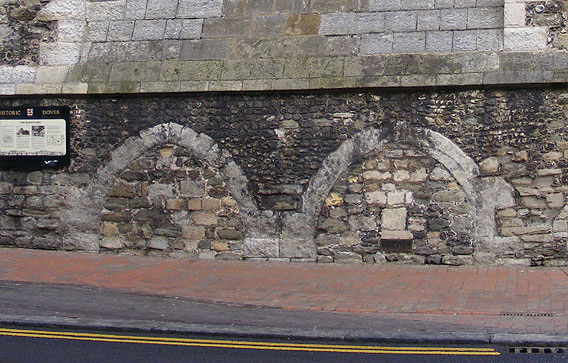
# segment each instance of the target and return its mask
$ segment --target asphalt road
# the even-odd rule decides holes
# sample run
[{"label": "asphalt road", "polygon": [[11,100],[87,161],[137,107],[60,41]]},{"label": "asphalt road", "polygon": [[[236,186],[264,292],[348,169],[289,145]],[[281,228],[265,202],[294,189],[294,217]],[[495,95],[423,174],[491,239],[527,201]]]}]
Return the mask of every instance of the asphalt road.
[{"label": "asphalt road", "polygon": [[507,347],[478,346],[419,346],[346,343],[283,341],[239,340],[217,337],[188,337],[169,335],[145,335],[120,332],[84,332],[12,327],[0,327],[0,363],[39,362],[173,362],[342,362],[537,362],[555,362],[568,359],[568,354],[540,353],[536,354],[510,353]]}]

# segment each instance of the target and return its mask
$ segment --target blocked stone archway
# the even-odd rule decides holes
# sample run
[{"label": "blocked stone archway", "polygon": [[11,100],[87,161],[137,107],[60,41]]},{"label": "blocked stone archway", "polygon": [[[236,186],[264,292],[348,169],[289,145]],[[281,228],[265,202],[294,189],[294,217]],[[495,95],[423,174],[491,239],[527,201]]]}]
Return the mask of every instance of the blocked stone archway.
[{"label": "blocked stone archway", "polygon": [[[351,139],[346,141],[334,152],[326,158],[318,172],[311,180],[303,199],[303,213],[306,219],[306,223],[315,235],[316,220],[322,205],[340,176],[355,162],[362,159],[385,144],[393,142],[402,142],[413,147],[434,159],[446,169],[459,185],[472,209],[473,229],[472,233],[475,249],[475,255],[487,259],[495,257],[494,249],[503,249],[502,245],[511,246],[518,242],[516,238],[503,238],[498,235],[495,223],[495,210],[515,205],[512,187],[499,177],[480,177],[478,165],[450,140],[437,132],[428,129],[408,127],[404,124],[400,123],[391,128],[375,129],[363,131]],[[314,241],[311,246],[315,251],[316,245]]]},{"label": "blocked stone archway", "polygon": [[173,123],[159,125],[140,132],[140,136],[130,138],[121,146],[112,152],[110,160],[106,165],[98,170],[95,177],[86,189],[70,189],[68,196],[68,205],[73,206],[63,214],[68,224],[69,231],[64,242],[69,248],[98,251],[100,243],[99,231],[102,212],[110,190],[121,172],[147,151],[161,145],[177,145],[185,149],[194,158],[216,169],[219,173],[231,196],[235,201],[245,229],[253,222],[258,214],[258,210],[248,191],[248,180],[234,161],[229,152],[223,150],[207,135],[197,133],[190,128]]}]

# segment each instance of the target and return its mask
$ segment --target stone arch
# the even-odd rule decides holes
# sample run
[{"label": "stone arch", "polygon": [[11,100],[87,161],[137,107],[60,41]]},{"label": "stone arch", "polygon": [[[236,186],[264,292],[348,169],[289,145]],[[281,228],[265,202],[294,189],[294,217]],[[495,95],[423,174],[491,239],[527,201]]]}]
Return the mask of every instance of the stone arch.
[{"label": "stone arch", "polygon": [[495,244],[515,244],[515,239],[505,239],[498,236],[495,223],[495,211],[499,209],[514,206],[513,188],[500,177],[479,177],[479,169],[475,162],[462,151],[459,147],[446,137],[432,130],[408,126],[403,123],[397,123],[394,127],[368,130],[363,131],[346,141],[334,152],[325,159],[315,176],[311,179],[308,187],[303,197],[303,211],[307,216],[311,216],[310,223],[315,226],[321,206],[340,176],[355,162],[363,158],[387,143],[396,142],[403,142],[416,148],[431,157],[447,169],[463,191],[467,200],[472,205],[473,229],[473,236],[476,247],[475,254],[482,254],[494,250]]},{"label": "stone arch", "polygon": [[254,221],[258,211],[257,207],[248,191],[248,180],[239,167],[232,159],[231,154],[227,151],[222,149],[207,135],[198,133],[190,128],[174,123],[167,123],[158,125],[140,132],[140,136],[130,138],[111,153],[110,161],[98,170],[94,178],[86,189],[69,189],[68,199],[69,203],[73,207],[65,212],[63,216],[67,222],[69,230],[67,234],[65,243],[71,247],[81,246],[87,250],[98,250],[99,240],[98,230],[102,211],[109,189],[123,170],[145,152],[160,145],[171,144],[185,148],[194,158],[216,168],[226,184],[230,194],[237,204],[245,229]]}]

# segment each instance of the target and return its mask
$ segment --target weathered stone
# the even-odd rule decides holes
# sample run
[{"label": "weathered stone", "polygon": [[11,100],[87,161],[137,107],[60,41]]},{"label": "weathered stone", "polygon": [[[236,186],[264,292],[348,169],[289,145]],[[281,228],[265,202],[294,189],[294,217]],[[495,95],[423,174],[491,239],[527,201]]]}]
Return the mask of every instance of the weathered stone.
[{"label": "weathered stone", "polygon": [[8,194],[12,192],[13,188],[13,186],[9,183],[4,182],[0,182],[0,194]]},{"label": "weathered stone", "polygon": [[341,218],[347,216],[347,213],[345,209],[343,208],[330,208],[329,212],[329,216],[332,218]]},{"label": "weathered stone", "polygon": [[204,210],[208,210],[212,211],[213,210],[217,210],[221,208],[221,200],[216,198],[204,198],[202,201],[202,209]]},{"label": "weathered stone", "polygon": [[386,230],[382,230],[381,233],[381,239],[386,240],[413,240],[414,237],[412,233],[408,231],[398,230],[400,231]]},{"label": "weathered stone", "polygon": [[538,234],[526,235],[522,235],[521,238],[524,242],[538,242],[540,243],[551,242],[555,239],[554,238],[553,234],[549,233],[545,234]]},{"label": "weathered stone", "polygon": [[317,260],[317,262],[322,263],[333,263],[334,261],[333,257],[329,256],[322,255],[318,255]]},{"label": "weathered stone", "polygon": [[229,251],[229,246],[227,241],[211,241],[211,250],[219,252]]},{"label": "weathered stone", "polygon": [[325,202],[326,206],[331,207],[335,207],[342,206],[343,204],[343,198],[341,198],[341,196],[336,193],[330,193],[330,194],[325,200]]},{"label": "weathered stone", "polygon": [[113,250],[121,249],[123,246],[123,244],[119,237],[104,237],[100,242],[100,247],[103,248]]},{"label": "weathered stone", "polygon": [[350,216],[349,219],[349,224],[352,230],[357,231],[372,231],[377,229],[377,223],[374,218],[360,215],[356,216]]},{"label": "weathered stone", "polygon": [[205,227],[201,226],[182,226],[181,231],[181,237],[185,239],[194,240],[201,240],[205,238]]},{"label": "weathered stone", "polygon": [[543,199],[531,196],[527,196],[529,197],[522,197],[522,199],[523,205],[529,208],[533,208],[540,209],[546,208],[547,204],[545,199]]},{"label": "weathered stone", "polygon": [[433,200],[439,202],[448,202],[461,203],[465,201],[465,198],[464,193],[458,190],[448,191],[443,190],[445,191],[440,191],[434,194],[432,197]]},{"label": "weathered stone", "polygon": [[564,207],[565,203],[565,198],[564,193],[552,193],[546,195],[546,200],[548,204],[549,208],[558,209]]},{"label": "weathered stone", "polygon": [[291,258],[310,258],[316,256],[316,248],[315,244],[313,240],[308,238],[304,239],[288,238],[281,238],[279,242],[280,252],[280,257]]},{"label": "weathered stone", "polygon": [[538,170],[537,171],[537,175],[540,176],[551,176],[563,174],[561,169],[540,169]]},{"label": "weathered stone", "polygon": [[459,255],[461,256],[442,256],[441,261],[442,264],[449,265],[469,265],[473,263],[473,259],[472,256],[465,256]]},{"label": "weathered stone", "polygon": [[367,171],[363,173],[363,179],[366,181],[381,181],[390,179],[392,176],[390,172],[389,172],[368,171]]},{"label": "weathered stone", "polygon": [[229,229],[217,229],[217,234],[221,239],[232,240],[238,240],[242,239],[242,232],[237,230]]},{"label": "weathered stone", "polygon": [[386,206],[387,202],[387,194],[383,191],[375,191],[373,192],[365,193],[365,198],[368,204],[376,204],[381,207],[382,207]]},{"label": "weathered stone", "polygon": [[404,170],[396,170],[393,176],[395,181],[398,182],[406,181],[410,179],[410,175],[409,175],[408,171]]},{"label": "weathered stone", "polygon": [[170,198],[174,196],[174,186],[169,184],[155,183],[148,185],[148,196],[151,197],[159,197]]},{"label": "weathered stone", "polygon": [[481,172],[485,175],[494,175],[498,174],[500,167],[500,163],[498,158],[494,157],[490,157],[481,161],[479,165]]},{"label": "weathered stone", "polygon": [[170,228],[157,228],[153,230],[154,235],[172,237],[179,237],[180,235],[180,229],[176,227],[172,227]]},{"label": "weathered stone", "polygon": [[166,201],[166,209],[170,210],[174,210],[178,211],[184,209],[186,202],[184,199],[169,199],[167,200]]},{"label": "weathered stone", "polygon": [[150,239],[147,243],[147,247],[152,249],[165,250],[169,247],[169,239],[166,237],[158,236]]},{"label": "weathered stone", "polygon": [[198,182],[190,180],[182,180],[180,183],[180,194],[185,197],[197,198],[198,197],[205,197],[205,186],[204,182]]},{"label": "weathered stone", "polygon": [[406,226],[406,220],[407,212],[405,208],[395,208],[391,209],[385,209],[382,211],[381,222],[381,230],[392,230],[396,231],[405,230]]},{"label": "weathered stone", "polygon": [[202,209],[202,199],[191,199],[189,200],[188,201],[188,210],[193,211],[198,211]]},{"label": "weathered stone", "polygon": [[244,238],[242,246],[243,250],[243,254],[248,257],[253,257],[274,258],[278,257],[279,251],[279,244],[277,238]]},{"label": "weathered stone", "polygon": [[387,205],[390,207],[402,205],[406,204],[405,203],[405,193],[403,192],[388,192],[387,195]]},{"label": "weathered stone", "polygon": [[191,213],[191,217],[195,224],[200,225],[206,225],[210,226],[218,224],[217,223],[217,216],[213,213],[209,212],[205,212],[195,211]]},{"label": "weathered stone", "polygon": [[101,225],[101,234],[106,237],[115,236],[119,235],[118,234],[118,227],[115,223],[103,222]]},{"label": "weathered stone", "polygon": [[309,35],[318,34],[320,23],[320,16],[317,14],[292,14],[287,16],[286,22],[285,35]]},{"label": "weathered stone", "polygon": [[323,221],[319,226],[320,229],[325,231],[329,233],[339,233],[347,231],[349,228],[345,223],[336,219],[328,218]]},{"label": "weathered stone", "polygon": [[446,170],[439,167],[437,167],[431,172],[430,177],[431,179],[437,181],[448,181],[453,179],[449,172]]}]

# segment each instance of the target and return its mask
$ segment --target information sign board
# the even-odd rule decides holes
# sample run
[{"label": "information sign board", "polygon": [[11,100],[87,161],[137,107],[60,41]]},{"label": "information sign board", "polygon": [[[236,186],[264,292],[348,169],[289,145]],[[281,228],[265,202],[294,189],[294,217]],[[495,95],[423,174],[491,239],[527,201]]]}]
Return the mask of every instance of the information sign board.
[{"label": "information sign board", "polygon": [[5,169],[9,168],[32,169],[67,166],[70,160],[69,153],[69,128],[70,108],[65,106],[55,107],[32,107],[0,108],[0,168]]}]

